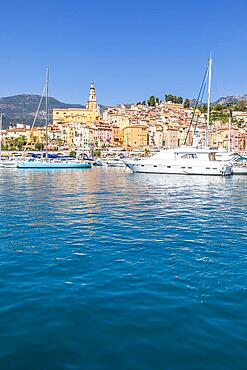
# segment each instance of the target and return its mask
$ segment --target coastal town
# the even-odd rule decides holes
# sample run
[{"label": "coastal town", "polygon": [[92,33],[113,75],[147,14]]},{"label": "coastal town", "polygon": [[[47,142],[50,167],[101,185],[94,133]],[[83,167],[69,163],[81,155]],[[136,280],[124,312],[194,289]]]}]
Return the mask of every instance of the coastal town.
[{"label": "coastal town", "polygon": [[74,1],[64,0],[20,1],[1,1],[0,118],[0,349],[0,370],[247,370],[247,115],[246,32],[247,0],[134,1]]},{"label": "coastal town", "polygon": [[[183,98],[166,95],[163,100],[151,96],[147,101],[134,104],[106,107],[102,110],[97,103],[95,86],[92,81],[89,91],[89,97],[85,108],[54,108],[48,124],[48,151],[63,151],[87,152],[93,149],[100,151],[105,149],[148,152],[157,151],[163,148],[174,148],[185,144],[190,145],[194,144],[199,145],[203,142],[205,133],[206,113],[201,109],[195,109],[187,99],[183,102]],[[231,127],[226,119],[216,118],[211,122],[208,136],[209,146],[221,148],[243,153],[247,148],[247,111],[231,111]],[[43,150],[46,142],[46,127],[33,125],[22,122],[1,130],[2,142],[2,150],[21,150],[25,148],[31,150]]]}]

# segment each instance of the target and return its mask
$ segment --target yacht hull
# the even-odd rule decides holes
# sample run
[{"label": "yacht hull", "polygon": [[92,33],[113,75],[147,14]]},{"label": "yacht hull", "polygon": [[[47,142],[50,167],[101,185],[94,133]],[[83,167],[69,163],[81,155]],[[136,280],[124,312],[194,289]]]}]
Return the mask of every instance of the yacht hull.
[{"label": "yacht hull", "polygon": [[141,173],[164,174],[168,174],[191,175],[199,175],[222,176],[227,176],[232,175],[232,170],[231,166],[214,164],[210,165],[208,164],[202,165],[198,164],[188,165],[189,164],[184,165],[178,164],[179,165],[167,163],[165,164],[149,163],[140,163],[136,162],[138,163],[130,162],[125,162],[126,166],[131,169],[135,173]]}]

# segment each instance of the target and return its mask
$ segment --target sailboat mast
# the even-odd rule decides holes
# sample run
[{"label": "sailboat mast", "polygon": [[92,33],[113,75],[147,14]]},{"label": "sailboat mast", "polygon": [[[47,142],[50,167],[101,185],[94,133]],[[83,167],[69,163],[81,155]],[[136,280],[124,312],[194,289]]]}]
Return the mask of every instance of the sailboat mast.
[{"label": "sailboat mast", "polygon": [[48,93],[49,77],[49,70],[47,66],[46,73],[46,90],[45,88],[46,92],[46,130],[45,134],[46,142],[46,152],[45,157],[47,160],[48,156],[48,107],[49,109],[48,104]]},{"label": "sailboat mast", "polygon": [[228,152],[232,151],[231,150],[231,123],[232,113],[230,108],[229,114],[228,129]]},{"label": "sailboat mast", "polygon": [[205,142],[205,146],[208,147],[209,145],[209,132],[210,114],[211,94],[211,86],[212,68],[212,61],[211,54],[208,63],[208,93],[207,110],[207,121],[206,125]]}]

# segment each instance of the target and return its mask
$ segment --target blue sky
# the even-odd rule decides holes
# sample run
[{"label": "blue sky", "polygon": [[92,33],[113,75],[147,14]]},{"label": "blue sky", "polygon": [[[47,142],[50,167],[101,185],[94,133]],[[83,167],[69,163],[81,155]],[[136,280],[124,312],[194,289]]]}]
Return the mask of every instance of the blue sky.
[{"label": "blue sky", "polygon": [[94,80],[96,86],[98,101],[103,104],[127,103],[142,100],[153,94],[162,98],[166,92],[187,97],[195,97],[198,92],[210,51],[213,55],[213,99],[225,95],[247,93],[247,34],[246,30],[247,0],[183,0],[158,0],[154,1],[126,0],[93,0],[39,0],[1,0],[0,31],[0,96],[7,96],[22,93],[41,93],[46,65],[50,66],[50,95],[66,102],[84,103],[87,98],[90,81]]}]

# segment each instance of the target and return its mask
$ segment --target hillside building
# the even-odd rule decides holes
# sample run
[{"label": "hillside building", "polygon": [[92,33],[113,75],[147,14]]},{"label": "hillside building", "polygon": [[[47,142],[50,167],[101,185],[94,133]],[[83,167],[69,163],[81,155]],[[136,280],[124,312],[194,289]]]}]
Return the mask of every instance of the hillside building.
[{"label": "hillside building", "polygon": [[148,142],[148,135],[147,128],[146,126],[138,125],[131,125],[127,127],[126,126],[123,130],[124,136],[124,147],[131,150],[134,149],[145,149],[146,146],[147,148]]},{"label": "hillside building", "polygon": [[97,104],[95,88],[92,81],[90,88],[89,98],[85,108],[75,108],[57,109],[53,109],[53,124],[55,125],[64,124],[72,122],[77,122],[82,124],[86,124],[91,126],[99,120],[100,116],[100,112],[99,108]]}]

